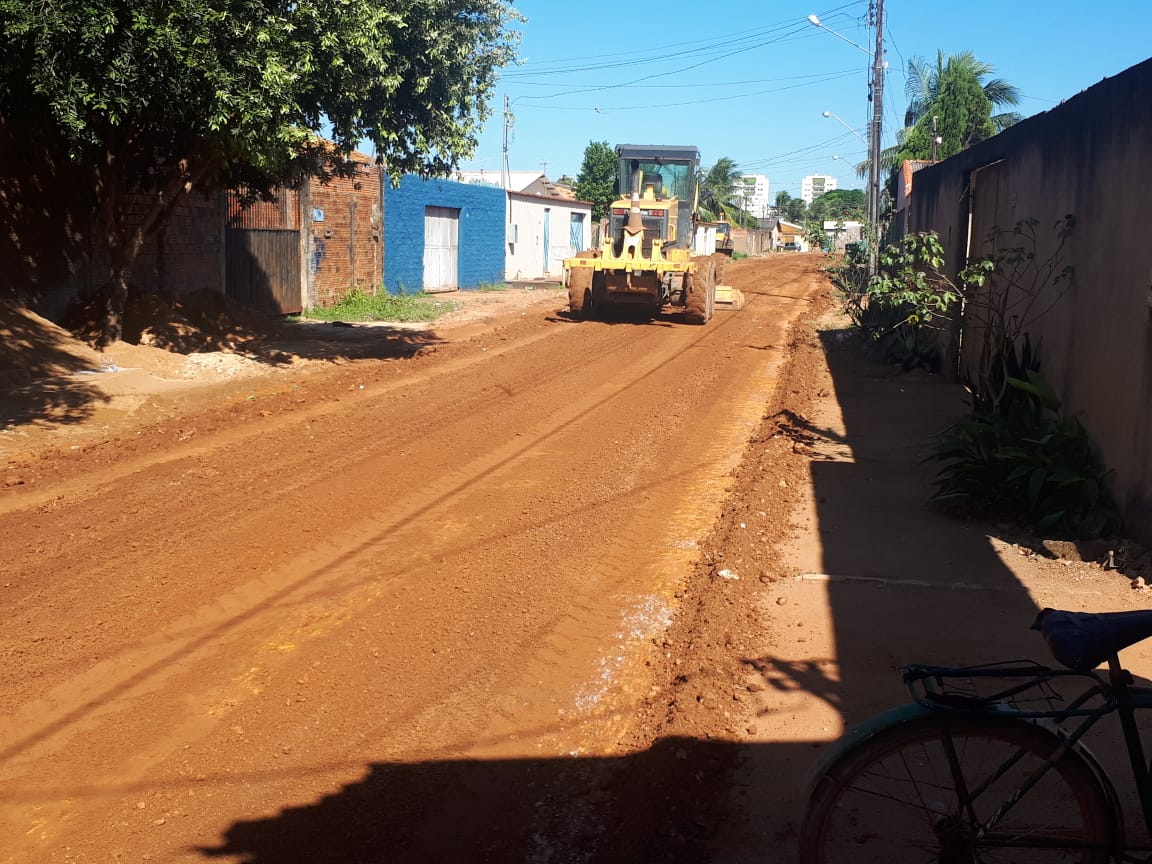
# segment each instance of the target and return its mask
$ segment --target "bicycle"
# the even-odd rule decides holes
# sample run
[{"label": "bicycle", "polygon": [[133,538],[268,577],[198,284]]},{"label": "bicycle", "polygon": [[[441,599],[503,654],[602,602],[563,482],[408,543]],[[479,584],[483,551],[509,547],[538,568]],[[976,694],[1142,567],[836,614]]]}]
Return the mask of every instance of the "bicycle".
[{"label": "bicycle", "polygon": [[[1031,627],[1042,633],[1054,658],[1065,668],[1053,668],[1025,660],[964,667],[909,665],[901,673],[914,701],[869,720],[844,736],[818,764],[800,834],[801,864],[936,862],[942,864],[1075,861],[1084,864],[1125,861],[1152,861],[1152,846],[1125,846],[1123,813],[1110,777],[1082,741],[1102,717],[1117,713],[1146,827],[1152,837],[1152,766],[1146,762],[1135,713],[1152,707],[1152,687],[1138,687],[1119,661],[1119,651],[1152,636],[1152,612],[1080,613],[1044,609]],[[1107,674],[1095,670],[1107,661]]]}]

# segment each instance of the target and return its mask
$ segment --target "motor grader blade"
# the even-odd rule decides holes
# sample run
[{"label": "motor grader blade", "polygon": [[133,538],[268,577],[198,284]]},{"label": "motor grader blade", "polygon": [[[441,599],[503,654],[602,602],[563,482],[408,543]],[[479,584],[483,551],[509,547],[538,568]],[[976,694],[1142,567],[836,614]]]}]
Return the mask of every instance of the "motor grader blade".
[{"label": "motor grader blade", "polygon": [[718,310],[722,309],[730,311],[738,311],[744,307],[745,301],[743,293],[739,290],[727,285],[717,285],[715,289],[715,308]]}]

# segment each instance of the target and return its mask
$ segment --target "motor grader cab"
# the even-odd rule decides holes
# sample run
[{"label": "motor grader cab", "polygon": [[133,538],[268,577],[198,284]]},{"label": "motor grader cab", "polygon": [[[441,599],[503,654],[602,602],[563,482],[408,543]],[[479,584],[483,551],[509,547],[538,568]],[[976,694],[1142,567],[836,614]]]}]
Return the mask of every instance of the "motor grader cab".
[{"label": "motor grader cab", "polygon": [[715,251],[731,258],[734,253],[734,242],[732,234],[731,224],[724,219],[717,223],[716,232]]},{"label": "motor grader cab", "polygon": [[617,196],[609,210],[607,231],[600,248],[563,261],[571,314],[583,318],[606,315],[612,310],[633,309],[653,315],[666,307],[682,311],[689,323],[705,324],[712,316],[716,301],[717,261],[712,254],[694,255],[695,215],[698,199],[699,150],[695,147],[619,145],[616,149],[618,163]]}]

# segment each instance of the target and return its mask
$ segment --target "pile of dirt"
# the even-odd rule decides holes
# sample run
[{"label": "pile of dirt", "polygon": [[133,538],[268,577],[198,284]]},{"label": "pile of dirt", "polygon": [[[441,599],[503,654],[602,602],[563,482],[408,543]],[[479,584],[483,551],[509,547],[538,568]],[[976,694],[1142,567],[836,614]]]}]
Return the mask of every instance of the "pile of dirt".
[{"label": "pile of dirt", "polygon": [[0,300],[0,389],[9,390],[29,385],[36,381],[64,376],[86,369],[100,367],[100,354],[61,326],[10,300]]}]

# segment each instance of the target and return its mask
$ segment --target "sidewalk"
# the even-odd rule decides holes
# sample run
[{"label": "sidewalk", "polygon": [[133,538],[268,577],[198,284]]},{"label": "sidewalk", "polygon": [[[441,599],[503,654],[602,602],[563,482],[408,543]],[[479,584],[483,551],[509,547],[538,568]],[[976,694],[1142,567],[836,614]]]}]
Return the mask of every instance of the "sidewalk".
[{"label": "sidewalk", "polygon": [[[856,341],[832,330],[821,334],[826,364],[814,364],[821,378],[810,417],[795,419],[793,429],[809,457],[810,484],[794,517],[796,536],[780,558],[785,564],[757,602],[763,641],[747,664],[755,711],[752,741],[742,748],[743,777],[733,793],[733,818],[742,810],[744,826],[717,840],[715,862],[792,861],[808,772],[826,745],[862,719],[908,700],[897,669],[907,662],[964,664],[1025,657],[1049,661],[1042,640],[1029,628],[1040,607],[1103,611],[1148,607],[1148,595],[1132,590],[1128,579],[1090,563],[1045,559],[989,533],[992,528],[946,518],[926,508],[934,468],[922,463],[934,435],[965,410],[960,389],[926,373],[905,373],[863,358]],[[1141,677],[1152,677],[1152,644],[1126,651],[1125,664]],[[1108,742],[1093,744],[1120,786],[1127,773],[1122,758]],[[1132,789],[1118,788],[1122,798],[1132,798]]]}]

